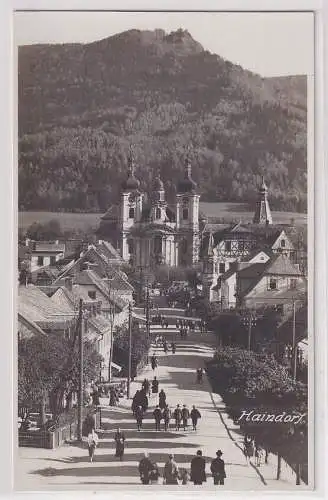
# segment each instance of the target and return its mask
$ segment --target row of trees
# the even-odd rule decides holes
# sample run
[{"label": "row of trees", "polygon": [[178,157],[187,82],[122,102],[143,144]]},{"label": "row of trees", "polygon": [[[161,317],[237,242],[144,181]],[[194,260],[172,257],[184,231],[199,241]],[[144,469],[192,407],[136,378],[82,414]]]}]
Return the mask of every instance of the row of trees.
[{"label": "row of trees", "polygon": [[[283,413],[305,415],[300,424],[253,422],[243,419],[239,423],[244,432],[255,437],[256,442],[267,450],[285,459],[290,465],[294,466],[299,475],[302,470],[303,479],[307,481],[307,386],[302,383],[293,381],[286,369],[271,356],[260,354],[238,348],[225,347],[218,350],[213,359],[208,364],[207,368],[214,391],[220,393],[227,406],[230,416],[237,422],[243,411],[247,412],[253,410],[257,414],[269,413],[277,415]],[[277,475],[281,474],[279,469]]]}]

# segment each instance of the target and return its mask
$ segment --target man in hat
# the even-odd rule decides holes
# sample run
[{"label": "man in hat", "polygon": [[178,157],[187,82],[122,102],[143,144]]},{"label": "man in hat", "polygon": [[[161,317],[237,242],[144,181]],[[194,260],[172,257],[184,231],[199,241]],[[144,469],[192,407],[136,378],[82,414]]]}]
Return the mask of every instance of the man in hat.
[{"label": "man in hat", "polygon": [[164,468],[164,472],[163,476],[165,484],[168,485],[173,484],[177,485],[178,483],[179,471],[177,464],[174,460],[174,455],[170,453],[169,458],[169,459],[166,463]]},{"label": "man in hat", "polygon": [[224,480],[226,477],[224,460],[221,458],[222,454],[223,454],[221,450],[216,451],[216,458],[212,460],[211,467],[210,467],[212,475],[214,481],[214,485],[224,485]]},{"label": "man in hat", "polygon": [[203,456],[202,455],[202,451],[198,449],[196,456],[192,459],[191,464],[191,481],[193,481],[194,485],[200,485],[204,482],[206,482],[206,474],[205,470],[206,462]]}]

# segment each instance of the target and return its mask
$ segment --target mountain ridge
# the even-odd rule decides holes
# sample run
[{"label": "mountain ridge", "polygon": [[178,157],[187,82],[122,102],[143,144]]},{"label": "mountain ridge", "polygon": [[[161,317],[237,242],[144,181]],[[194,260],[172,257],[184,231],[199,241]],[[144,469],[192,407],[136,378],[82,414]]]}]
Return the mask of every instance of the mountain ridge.
[{"label": "mountain ridge", "polygon": [[19,199],[20,208],[31,209],[81,208],[86,210],[103,209],[117,201],[119,183],[125,175],[129,150],[133,146],[139,176],[149,179],[159,169],[168,185],[168,195],[172,196],[183,167],[183,158],[188,150],[194,164],[194,176],[203,189],[204,201],[239,201],[252,202],[256,196],[258,177],[265,172],[270,187],[273,206],[278,209],[306,210],[306,77],[281,77],[263,78],[206,50],[184,29],[167,34],[162,30],[130,30],[87,44],[48,44],[21,46],[18,52],[19,84]]}]

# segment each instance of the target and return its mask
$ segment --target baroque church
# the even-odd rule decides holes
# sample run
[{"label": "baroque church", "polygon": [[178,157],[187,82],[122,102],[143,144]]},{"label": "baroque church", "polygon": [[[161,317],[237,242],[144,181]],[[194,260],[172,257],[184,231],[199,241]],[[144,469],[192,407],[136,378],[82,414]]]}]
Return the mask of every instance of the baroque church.
[{"label": "baroque church", "polygon": [[130,157],[128,175],[122,186],[119,220],[121,241],[120,246],[121,254],[124,261],[128,262],[136,268],[146,268],[151,269],[159,265],[178,266],[192,266],[199,261],[200,232],[199,209],[199,202],[200,196],[197,191],[197,184],[192,180],[191,166],[188,160],[186,160],[184,176],[177,184],[177,193],[174,207],[170,207],[166,199],[164,185],[158,175],[154,180],[149,201],[145,199],[145,195],[140,189],[140,182],[135,176],[133,161]]}]

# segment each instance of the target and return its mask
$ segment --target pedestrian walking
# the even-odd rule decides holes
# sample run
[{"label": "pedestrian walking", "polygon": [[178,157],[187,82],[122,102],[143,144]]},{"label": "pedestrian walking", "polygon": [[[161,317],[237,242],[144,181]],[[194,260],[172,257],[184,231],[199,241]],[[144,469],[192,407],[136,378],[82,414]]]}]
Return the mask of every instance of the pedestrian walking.
[{"label": "pedestrian walking", "polygon": [[149,395],[150,393],[150,384],[149,380],[145,378],[142,384],[142,389],[144,389],[145,393]]},{"label": "pedestrian walking", "polygon": [[196,373],[196,377],[197,383],[201,384],[203,380],[203,370],[201,367],[197,369]]},{"label": "pedestrian walking", "polygon": [[166,403],[166,405],[163,411],[164,429],[166,431],[168,430],[169,426],[170,419],[171,417],[171,413],[168,405]]},{"label": "pedestrian walking", "polygon": [[205,470],[206,462],[203,456],[202,455],[202,451],[198,450],[196,455],[191,461],[191,481],[193,481],[194,485],[200,485],[204,482],[206,482],[206,475]]},{"label": "pedestrian walking", "polygon": [[[138,468],[140,477],[142,484],[149,484],[151,480],[151,475],[155,468],[153,463],[152,462],[149,457],[148,452],[144,452],[144,457],[140,460]],[[156,466],[158,475],[157,477],[158,479],[159,475],[157,464],[155,464]]]},{"label": "pedestrian walking", "polygon": [[193,430],[196,431],[197,429],[197,425],[198,419],[202,418],[201,417],[201,415],[198,409],[197,410],[194,404],[190,413],[191,421],[192,419]]},{"label": "pedestrian walking", "polygon": [[259,467],[261,466],[263,455],[263,451],[261,447],[256,442],[255,445],[255,450],[254,454],[255,458],[256,466]]},{"label": "pedestrian walking", "polygon": [[142,427],[143,419],[143,415],[144,413],[141,406],[138,406],[135,411],[135,415],[137,426],[137,430],[140,431]]},{"label": "pedestrian walking", "polygon": [[174,411],[173,416],[175,420],[175,430],[179,431],[181,423],[182,415],[181,409],[179,404],[177,404],[177,406]]},{"label": "pedestrian walking", "polygon": [[141,406],[144,413],[147,411],[148,407],[148,399],[146,391],[143,388],[139,393],[138,399],[139,401],[138,405]]},{"label": "pedestrian walking", "polygon": [[125,446],[125,437],[124,433],[119,429],[121,428],[117,428],[117,430],[115,434],[114,439],[116,447],[116,451],[115,456],[121,460],[123,459]]},{"label": "pedestrian walking", "polygon": [[184,406],[183,404],[182,413],[182,422],[183,430],[185,431],[188,426],[188,420],[190,416],[190,414],[188,409],[185,404]]},{"label": "pedestrian walking", "polygon": [[174,342],[171,343],[172,354],[175,354],[176,350],[176,346]]},{"label": "pedestrian walking", "polygon": [[165,408],[166,404],[166,395],[163,389],[162,388],[159,394],[159,406],[162,411]]},{"label": "pedestrian walking", "polygon": [[167,342],[168,341],[164,340],[163,347],[164,352],[166,355],[168,351],[168,347]]},{"label": "pedestrian walking", "polygon": [[153,414],[155,421],[155,429],[156,431],[160,431],[160,422],[162,417],[162,413],[160,408],[158,404],[154,409]]},{"label": "pedestrian walking", "polygon": [[95,450],[98,444],[98,436],[95,431],[96,430],[92,429],[87,438],[88,447],[88,451],[90,460],[90,462],[94,462],[93,461]]},{"label": "pedestrian walking", "polygon": [[224,480],[226,477],[224,460],[221,457],[223,453],[219,449],[216,453],[217,457],[212,460],[210,469],[213,477],[214,485],[224,485]]},{"label": "pedestrian walking", "polygon": [[253,456],[254,452],[254,441],[252,437],[246,434],[244,438],[244,453],[246,460],[247,464],[249,464],[250,458]]},{"label": "pedestrian walking", "polygon": [[158,365],[156,356],[155,355],[154,353],[151,359],[151,365],[153,372],[157,367]]},{"label": "pedestrian walking", "polygon": [[169,323],[167,319],[166,318],[165,325],[166,330],[167,329],[169,325]]},{"label": "pedestrian walking", "polygon": [[169,485],[174,485],[178,484],[179,470],[177,465],[174,459],[174,455],[170,453],[169,458],[164,467],[164,472],[163,476],[164,480],[164,484]]},{"label": "pedestrian walking", "polygon": [[152,392],[153,394],[157,394],[158,393],[159,383],[155,375],[153,382],[152,380]]}]

